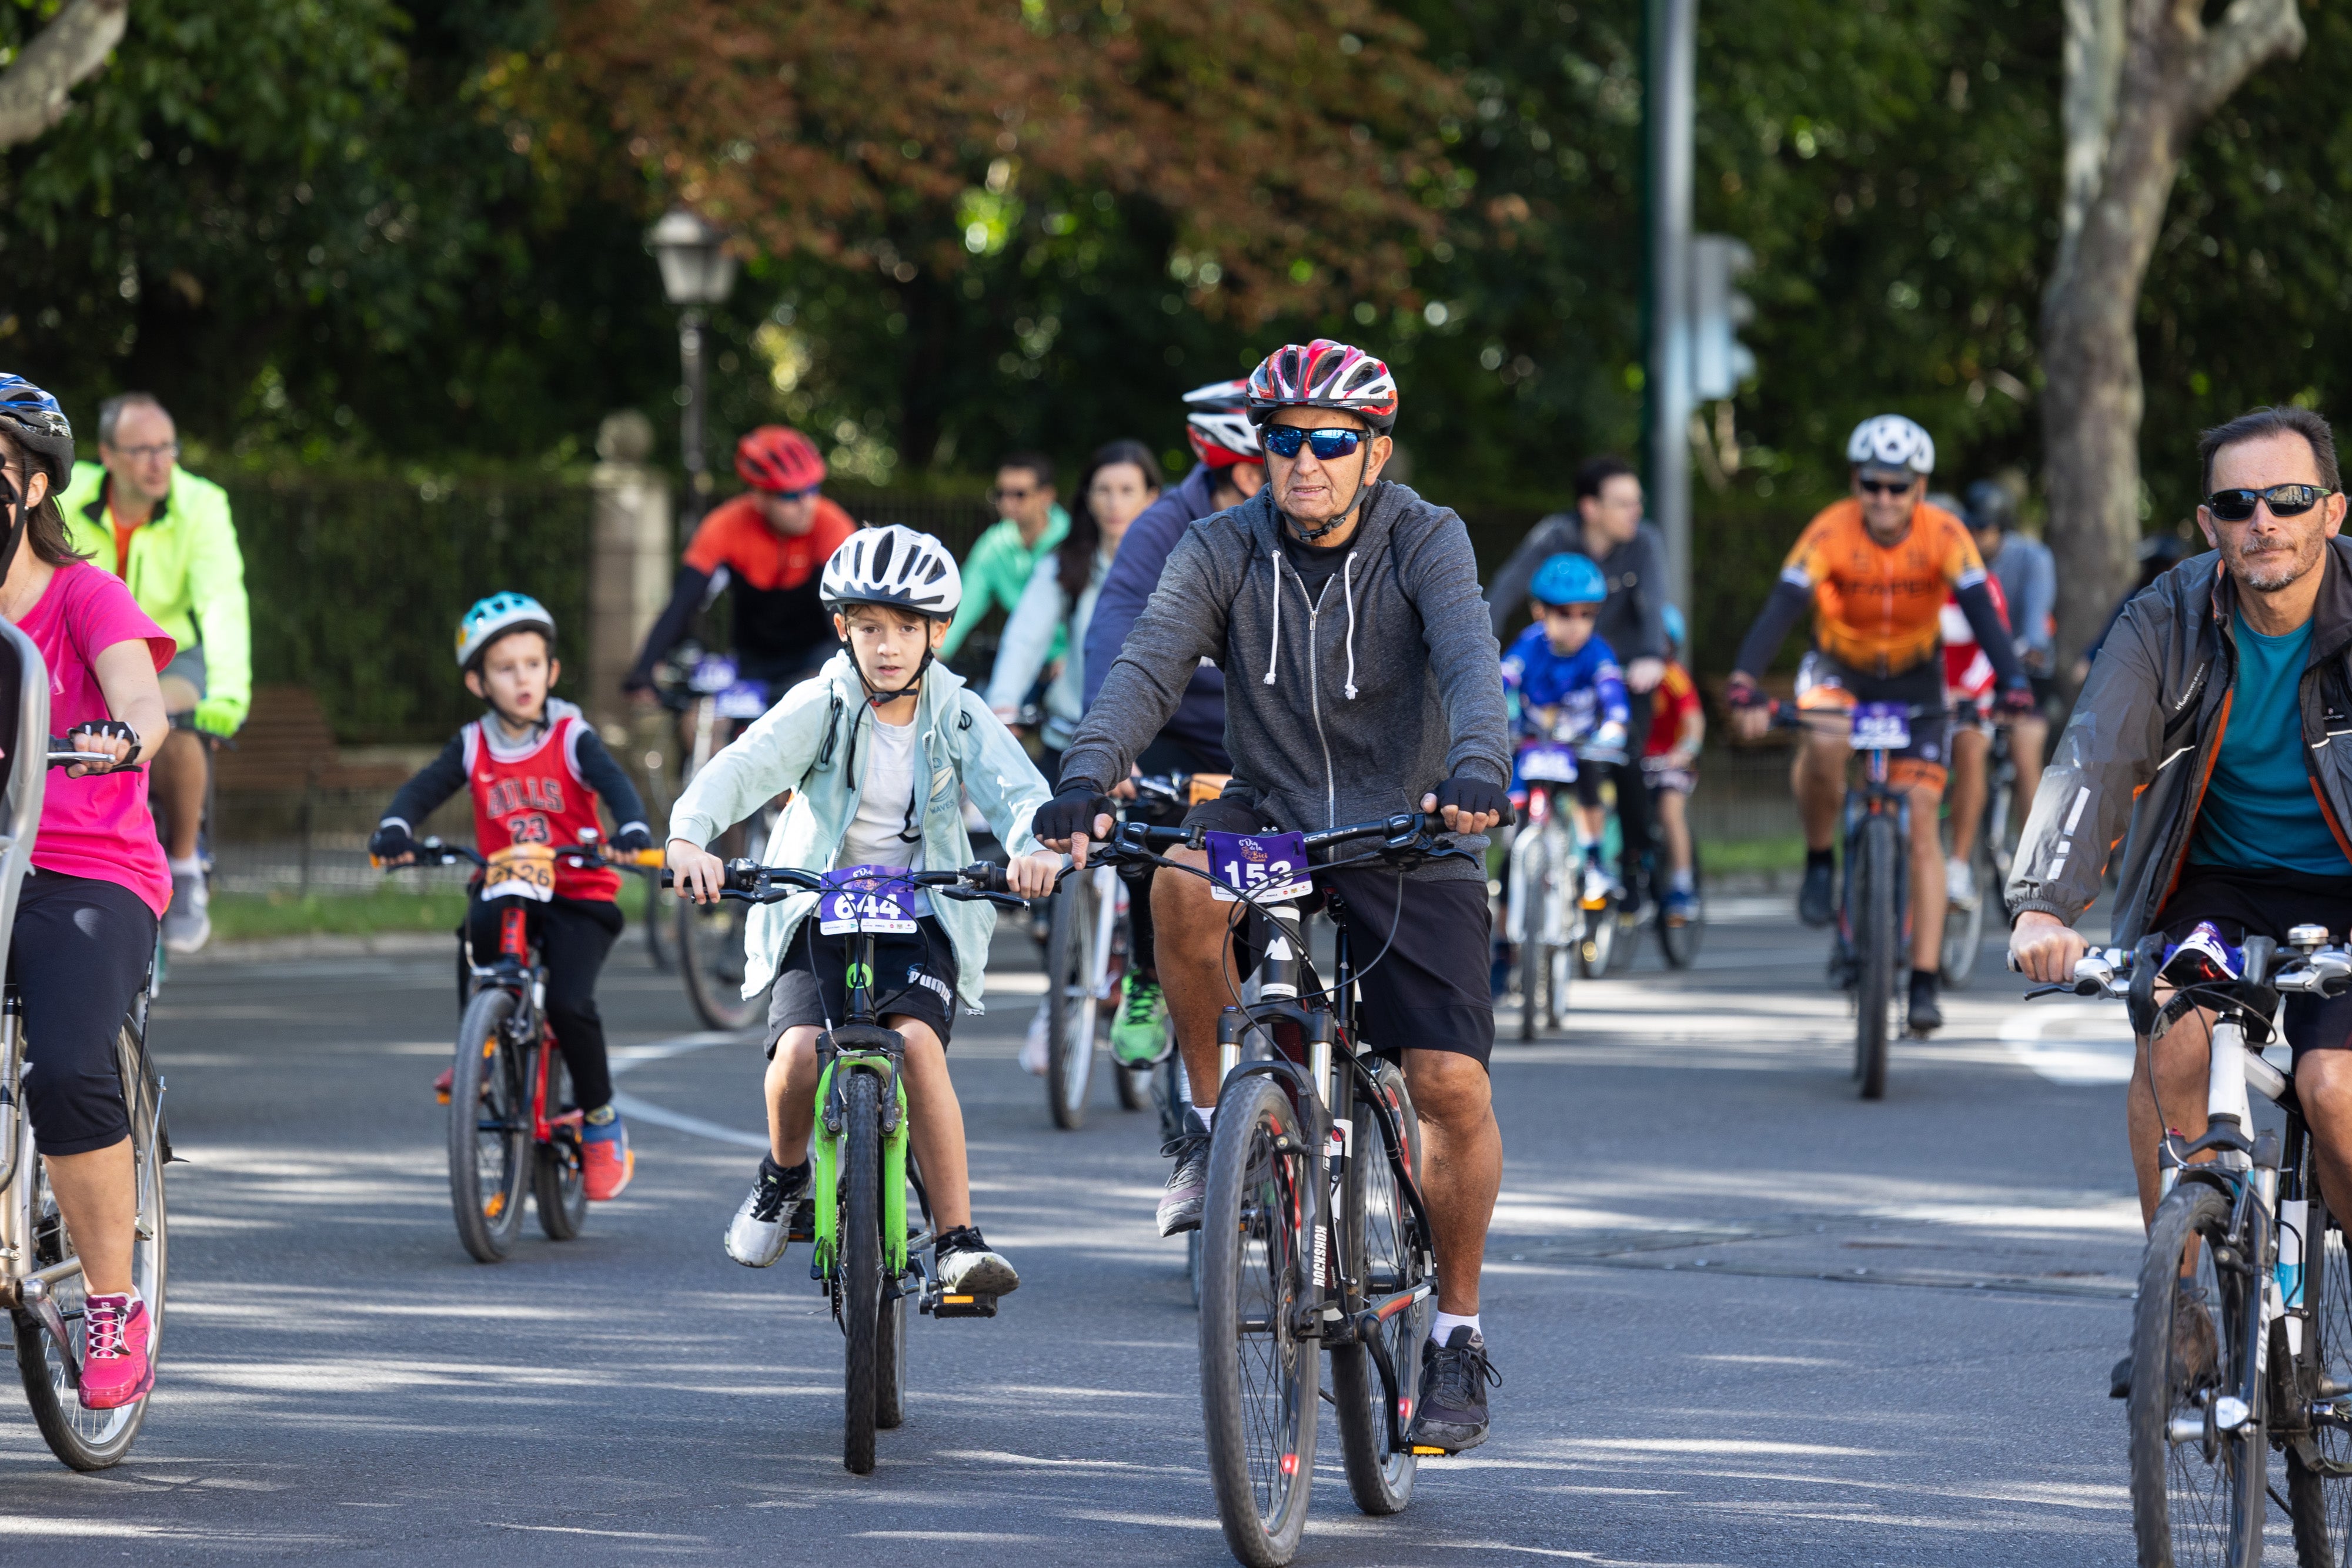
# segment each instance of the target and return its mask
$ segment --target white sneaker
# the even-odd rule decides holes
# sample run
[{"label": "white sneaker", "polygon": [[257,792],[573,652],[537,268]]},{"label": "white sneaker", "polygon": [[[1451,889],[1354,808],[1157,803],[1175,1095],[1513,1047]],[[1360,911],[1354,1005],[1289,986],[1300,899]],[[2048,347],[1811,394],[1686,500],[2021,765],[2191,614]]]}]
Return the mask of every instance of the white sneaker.
[{"label": "white sneaker", "polygon": [[1614,881],[1605,870],[1597,864],[1588,863],[1583,873],[1581,898],[1588,904],[1605,901],[1617,890]]},{"label": "white sneaker", "polygon": [[194,954],[208,943],[212,929],[208,913],[208,886],[202,871],[173,873],[173,894],[162,925],[165,948],[174,954]]},{"label": "white sneaker", "polygon": [[1042,1001],[1026,1033],[1019,1056],[1020,1064],[1024,1071],[1034,1076],[1045,1077],[1048,1065],[1048,1040],[1050,1019],[1046,1005]]},{"label": "white sneaker", "polygon": [[1963,910],[1974,910],[1979,901],[1979,895],[1974,883],[1971,866],[1969,862],[1956,857],[1948,857],[1947,865],[1948,903],[1952,906]]}]

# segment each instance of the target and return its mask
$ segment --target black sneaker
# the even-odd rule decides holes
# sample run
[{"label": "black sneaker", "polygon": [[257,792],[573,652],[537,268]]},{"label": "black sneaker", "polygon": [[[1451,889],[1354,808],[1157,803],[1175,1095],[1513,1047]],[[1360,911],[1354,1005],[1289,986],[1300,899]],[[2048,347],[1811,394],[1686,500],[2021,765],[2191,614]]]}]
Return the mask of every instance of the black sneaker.
[{"label": "black sneaker", "polygon": [[1944,1019],[1937,1003],[1937,977],[1928,974],[1915,974],[1911,978],[1906,1022],[1914,1033],[1925,1034],[1943,1026]]},{"label": "black sneaker", "polygon": [[776,1166],[771,1157],[763,1155],[755,1185],[731,1220],[724,1237],[724,1249],[730,1259],[747,1267],[771,1268],[782,1255],[789,1240],[793,1208],[810,1188],[813,1170],[807,1162],[789,1169]]},{"label": "black sneaker", "polygon": [[[2171,1352],[2176,1380],[2182,1388],[2194,1389],[2210,1381],[2218,1364],[2218,1343],[2212,1318],[2201,1291],[2184,1289],[2175,1299]],[[2133,1377],[2133,1356],[2127,1353],[2111,1370],[2109,1397],[2120,1400],[2130,1397]]]},{"label": "black sneaker", "polygon": [[1211,1142],[1208,1134],[1189,1133],[1164,1144],[1161,1154],[1174,1157],[1176,1163],[1156,1212],[1160,1232],[1164,1238],[1200,1228],[1205,1196],[1206,1162]]},{"label": "black sneaker", "polygon": [[1818,862],[1807,864],[1798,900],[1800,918],[1806,925],[1817,928],[1828,925],[1834,916],[1834,867],[1832,862]]},{"label": "black sneaker", "polygon": [[963,1226],[941,1232],[936,1245],[936,1260],[940,1282],[946,1292],[994,1297],[1011,1293],[1019,1287],[1019,1276],[1010,1262],[990,1247],[974,1226]]},{"label": "black sneaker", "polygon": [[1434,1448],[1451,1455],[1472,1448],[1485,1442],[1489,1426],[1486,1390],[1489,1385],[1499,1386],[1501,1379],[1487,1361],[1483,1335],[1466,1325],[1457,1325],[1442,1348],[1434,1340],[1423,1341],[1423,1375],[1415,1413],[1407,1437],[1408,1448]]}]

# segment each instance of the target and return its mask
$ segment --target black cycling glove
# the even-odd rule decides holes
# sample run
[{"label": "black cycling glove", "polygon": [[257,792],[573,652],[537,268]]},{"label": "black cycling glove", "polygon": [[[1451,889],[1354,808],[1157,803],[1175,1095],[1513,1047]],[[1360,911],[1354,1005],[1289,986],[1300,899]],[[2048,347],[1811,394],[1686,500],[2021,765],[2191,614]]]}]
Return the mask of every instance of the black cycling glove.
[{"label": "black cycling glove", "polygon": [[1477,777],[1457,775],[1443,782],[1434,792],[1438,810],[1442,813],[1446,807],[1456,807],[1463,815],[1493,813],[1505,822],[1513,820],[1514,810],[1506,787]]},{"label": "black cycling glove", "polygon": [[613,849],[624,854],[640,853],[654,847],[650,832],[643,824],[632,823],[617,831],[610,841]]},{"label": "black cycling glove", "polygon": [[1036,811],[1031,831],[1041,842],[1066,841],[1075,834],[1083,833],[1090,839],[1096,839],[1095,826],[1097,816],[1115,815],[1116,803],[1090,781],[1082,781],[1066,788]]},{"label": "black cycling glove", "polygon": [[385,861],[394,860],[416,852],[417,847],[406,826],[394,821],[380,824],[368,841],[368,852],[376,859]]},{"label": "black cycling glove", "polygon": [[131,725],[119,720],[108,719],[100,721],[86,721],[73,727],[66,733],[68,742],[76,736],[89,735],[111,739],[119,738],[129,742],[129,752],[117,762],[101,755],[94,756],[89,766],[102,769],[127,768],[137,760],[142,749],[138,733]]}]

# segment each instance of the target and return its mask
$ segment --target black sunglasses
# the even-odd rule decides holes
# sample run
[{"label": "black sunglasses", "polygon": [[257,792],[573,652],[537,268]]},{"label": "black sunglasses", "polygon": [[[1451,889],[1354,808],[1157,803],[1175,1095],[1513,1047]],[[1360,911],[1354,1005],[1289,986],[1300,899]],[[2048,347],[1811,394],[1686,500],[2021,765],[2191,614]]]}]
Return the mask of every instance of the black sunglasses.
[{"label": "black sunglasses", "polygon": [[2242,522],[2252,518],[2258,504],[2267,504],[2273,517],[2284,517],[2301,515],[2336,491],[2326,487],[2304,484],[2282,484],[2263,489],[2235,488],[2218,491],[2205,497],[2203,505],[2217,521]]},{"label": "black sunglasses", "polygon": [[1261,442],[1267,451],[1286,460],[1296,458],[1304,447],[1310,447],[1318,461],[1328,461],[1356,453],[1363,439],[1363,431],[1340,428],[1308,429],[1286,425],[1268,425],[1260,431]]},{"label": "black sunglasses", "polygon": [[1914,488],[1916,481],[1888,482],[1858,477],[1855,482],[1859,489],[1866,494],[1888,497],[1897,497],[1907,494]]}]

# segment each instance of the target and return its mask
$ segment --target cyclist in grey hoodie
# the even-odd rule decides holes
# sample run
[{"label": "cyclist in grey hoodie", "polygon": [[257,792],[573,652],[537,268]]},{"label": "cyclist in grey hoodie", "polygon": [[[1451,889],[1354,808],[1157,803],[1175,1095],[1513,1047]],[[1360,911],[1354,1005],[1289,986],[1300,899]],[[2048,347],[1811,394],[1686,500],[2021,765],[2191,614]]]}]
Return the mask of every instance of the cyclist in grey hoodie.
[{"label": "cyclist in grey hoodie", "polygon": [[[1058,795],[1037,816],[1038,838],[1082,861],[1087,841],[1110,831],[1108,789],[1173,713],[1200,659],[1213,658],[1226,674],[1225,746],[1236,771],[1224,794],[1187,819],[1221,831],[1315,831],[1410,810],[1438,810],[1460,852],[1403,874],[1365,868],[1332,876],[1354,925],[1385,937],[1386,952],[1360,976],[1367,1044],[1401,1060],[1424,1133],[1423,1185],[1435,1235],[1440,1292],[1411,1440],[1456,1452],[1485,1440],[1488,1372],[1477,1306],[1484,1238],[1499,1184],[1501,1148],[1486,1069],[1493,1040],[1484,833],[1508,812],[1509,749],[1497,644],[1481,596],[1469,538],[1458,516],[1378,476],[1390,455],[1398,393],[1385,365],[1353,347],[1323,340],[1277,350],[1251,377],[1247,400],[1267,455],[1268,484],[1248,501],[1191,525],[1064,757]],[[1227,995],[1228,922],[1198,877],[1160,876],[1152,890],[1158,965],[1192,1082],[1217,1083],[1216,1019]],[[1170,1146],[1177,1163],[1158,1213],[1163,1235],[1199,1227],[1212,1108],[1200,1113],[1203,1130]]]}]

